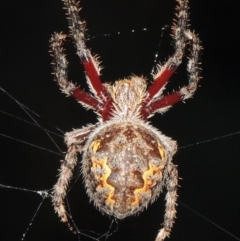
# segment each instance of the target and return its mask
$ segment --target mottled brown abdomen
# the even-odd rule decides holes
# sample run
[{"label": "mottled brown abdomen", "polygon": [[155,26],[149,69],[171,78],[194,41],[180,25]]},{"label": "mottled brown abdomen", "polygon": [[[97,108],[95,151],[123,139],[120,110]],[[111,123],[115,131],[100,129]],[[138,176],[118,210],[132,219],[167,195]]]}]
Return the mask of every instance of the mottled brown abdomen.
[{"label": "mottled brown abdomen", "polygon": [[154,201],[159,194],[163,184],[162,177],[162,173],[167,162],[167,153],[154,132],[140,125],[134,124],[130,122],[124,122],[110,125],[100,130],[89,143],[83,161],[83,173],[88,194],[96,206],[103,212],[121,219],[133,214],[146,208],[149,203]]}]

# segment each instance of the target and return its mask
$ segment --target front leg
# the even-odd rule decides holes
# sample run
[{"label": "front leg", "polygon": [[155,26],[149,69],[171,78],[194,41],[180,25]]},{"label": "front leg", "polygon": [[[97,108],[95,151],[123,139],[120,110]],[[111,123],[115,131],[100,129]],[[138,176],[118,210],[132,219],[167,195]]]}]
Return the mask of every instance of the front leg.
[{"label": "front leg", "polygon": [[168,60],[163,66],[158,65],[156,74],[153,76],[154,80],[153,84],[150,87],[147,92],[147,96],[145,100],[144,99],[144,104],[147,105],[151,102],[156,95],[160,95],[164,86],[175,71],[180,64],[181,64],[186,44],[186,38],[184,33],[186,30],[188,26],[188,0],[178,0],[176,1],[180,4],[176,7],[177,12],[176,17],[177,15],[177,20],[175,20],[172,29],[172,36],[174,40],[174,44],[175,52]]},{"label": "front leg", "polygon": [[103,109],[103,104],[99,102],[99,100],[94,98],[93,96],[87,93],[79,88],[74,84],[70,81],[69,82],[67,72],[68,66],[68,62],[64,53],[63,44],[67,36],[65,34],[59,33],[54,33],[51,38],[50,41],[50,45],[52,54],[54,58],[53,67],[54,65],[54,74],[59,85],[63,93],[64,93],[68,96],[71,96],[78,100],[84,107],[94,109],[97,113],[101,114]]},{"label": "front leg", "polygon": [[178,102],[183,101],[187,99],[192,97],[192,96],[196,90],[198,85],[198,83],[201,77],[199,75],[199,59],[200,53],[202,48],[200,44],[200,41],[197,35],[189,30],[187,30],[186,32],[185,30],[185,35],[189,42],[190,46],[190,54],[187,66],[187,70],[189,74],[189,83],[188,85],[183,87],[179,90],[168,95],[162,97],[154,101],[144,108],[144,117],[147,118],[153,114],[155,112],[160,111],[158,112],[163,112],[168,108],[174,104]]},{"label": "front leg", "polygon": [[[154,82],[147,91],[147,95],[143,103],[142,108],[142,115],[145,120],[152,115],[155,111],[163,112],[167,110],[167,108],[176,103],[191,97],[195,91],[197,87],[198,81],[200,79],[199,74],[199,58],[200,52],[202,48],[200,45],[200,41],[197,35],[189,30],[188,17],[188,0],[176,0],[179,4],[176,8],[178,12],[176,15],[177,17],[172,28],[172,36],[174,40],[175,49],[175,53],[168,60],[163,66],[158,66],[157,72],[154,76]],[[184,55],[185,48],[188,43],[190,44],[190,55],[187,67],[187,70],[189,74],[189,85],[182,88],[178,91],[166,96],[162,97],[162,93],[167,82],[178,67],[181,64],[183,55]]]},{"label": "front leg", "polygon": [[87,47],[85,41],[85,22],[80,19],[79,14],[80,9],[78,0],[62,0],[65,6],[66,12],[69,22],[69,26],[70,34],[74,40],[75,46],[77,50],[77,54],[79,57],[85,69],[89,82],[89,86],[92,93],[96,94],[102,104],[105,105],[108,101],[110,97],[101,81],[100,76],[100,72],[101,68],[99,67],[99,63],[96,58],[92,56],[90,51]]},{"label": "front leg", "polygon": [[88,136],[95,127],[94,125],[90,125],[90,126],[75,130],[66,134],[65,139],[66,144],[67,142],[68,150],[64,160],[62,162],[61,166],[58,180],[56,184],[54,185],[52,201],[54,208],[60,218],[62,222],[66,223],[72,232],[74,229],[69,221],[67,212],[65,206],[65,199],[67,192],[68,185],[72,177],[74,169],[77,163],[77,154],[82,152],[83,147],[86,140]]}]

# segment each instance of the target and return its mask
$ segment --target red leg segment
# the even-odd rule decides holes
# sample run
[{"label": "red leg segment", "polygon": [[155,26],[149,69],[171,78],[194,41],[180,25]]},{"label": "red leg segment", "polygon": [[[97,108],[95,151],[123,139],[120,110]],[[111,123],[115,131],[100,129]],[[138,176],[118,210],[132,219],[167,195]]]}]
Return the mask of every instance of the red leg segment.
[{"label": "red leg segment", "polygon": [[91,107],[93,109],[98,113],[101,114],[103,106],[102,105],[99,101],[87,93],[78,88],[75,88],[72,92],[71,96],[72,96],[80,102],[84,103],[83,104],[83,105],[87,105],[87,107]]},{"label": "red leg segment", "polygon": [[[181,62],[177,61],[179,62],[176,61],[178,53],[175,53],[173,57],[170,58],[155,76],[155,79],[153,83],[149,88],[147,92],[147,96],[143,102],[142,107],[142,115],[144,119],[146,119],[154,112],[153,109],[156,109],[149,105],[149,103],[151,103],[154,97],[160,94],[160,93],[162,89],[175,71]],[[164,103],[167,101],[165,100],[164,100],[160,102],[164,105]]]},{"label": "red leg segment", "polygon": [[[153,102],[154,97],[157,98],[162,94],[162,90],[164,86],[180,64],[181,64],[183,55],[185,49],[186,41],[185,32],[187,27],[188,17],[188,9],[187,0],[177,0],[179,4],[176,9],[178,10],[177,16],[178,18],[176,22],[172,27],[175,46],[175,53],[162,67],[160,66],[155,76],[154,77],[154,81],[152,85],[147,92],[147,96],[143,103],[142,110],[142,117],[146,118],[153,113],[150,108],[148,108],[149,103]],[[165,100],[164,99],[163,104]]]},{"label": "red leg segment", "polygon": [[146,119],[150,116],[155,112],[162,108],[170,106],[176,103],[181,101],[182,99],[182,97],[180,93],[179,92],[175,92],[169,95],[165,96],[162,98],[156,101],[151,103],[150,105],[146,106],[142,112],[143,118]]},{"label": "red leg segment", "polygon": [[55,33],[51,38],[50,42],[52,51],[54,58],[54,73],[56,77],[56,81],[57,81],[63,93],[64,93],[68,96],[72,96],[76,99],[84,106],[92,109],[102,116],[103,120],[108,120],[111,116],[111,108],[112,100],[106,91],[100,80],[97,70],[92,59],[86,60],[83,63],[91,82],[90,87],[92,91],[96,91],[98,94],[98,98],[95,98],[91,95],[82,90],[75,85],[71,82],[66,79],[68,79],[67,72],[67,61],[64,53],[63,52],[62,43],[65,39],[67,35],[59,34]]},{"label": "red leg segment", "polygon": [[[112,103],[112,99],[110,95],[107,92],[104,86],[101,82],[99,75],[99,71],[98,66],[96,62],[93,57],[89,54],[88,58],[82,57],[81,56],[81,60],[85,69],[90,82],[90,87],[93,93],[97,93],[96,94],[99,99],[100,100],[94,99],[97,104],[97,111],[102,117],[104,121],[108,120],[111,116]],[[77,96],[73,96],[77,99],[82,96],[82,92],[81,95]],[[89,50],[86,51],[89,52]]]},{"label": "red leg segment", "polygon": [[100,75],[100,69],[98,61],[91,55],[90,50],[86,47],[85,40],[85,22],[81,20],[78,13],[80,9],[79,4],[74,0],[63,0],[64,4],[65,4],[69,21],[69,25],[70,33],[74,40],[75,46],[77,50],[77,54],[80,58],[86,72],[89,82],[89,86],[92,93],[97,96],[97,100],[91,100],[94,98],[89,98],[89,94],[88,96],[84,91],[76,90],[73,96],[78,100],[85,103],[85,104],[93,106],[94,108],[102,117],[105,120],[110,118],[111,106],[112,101],[110,96],[101,82]]},{"label": "red leg segment", "polygon": [[[143,102],[142,109],[142,116],[145,120],[156,111],[161,111],[162,108],[170,106],[178,102],[191,97],[194,93],[197,87],[198,82],[200,78],[198,64],[199,66],[199,54],[201,50],[200,41],[197,35],[193,32],[188,29],[188,0],[176,0],[179,4],[177,7],[178,12],[177,15],[177,20],[174,24],[172,28],[173,32],[172,36],[173,36],[175,44],[175,53],[164,65],[164,66],[158,69],[157,73],[154,77],[154,81],[151,87],[148,89],[146,98]],[[189,84],[178,91],[166,96],[161,98],[162,91],[164,86],[177,68],[181,63],[185,48],[188,41],[191,47],[190,50],[190,56],[188,61],[187,70],[189,74]]]},{"label": "red leg segment", "polygon": [[67,72],[67,61],[64,53],[63,52],[62,43],[65,39],[67,35],[59,34],[55,33],[51,38],[50,42],[53,55],[54,59],[55,62],[53,63],[54,67],[54,73],[56,77],[56,81],[57,81],[63,93],[64,93],[68,96],[72,96],[82,103],[84,105],[89,108],[93,109],[100,114],[102,110],[103,106],[103,104],[93,97],[79,88],[71,82],[66,79],[68,79]]},{"label": "red leg segment", "polygon": [[105,104],[109,98],[109,96],[105,88],[101,82],[96,64],[96,63],[93,57],[91,56],[86,60],[81,59],[82,62],[85,69],[86,73],[89,78],[92,87],[103,104]]},{"label": "red leg segment", "polygon": [[64,3],[66,7],[68,19],[69,19],[69,25],[70,33],[74,40],[75,46],[77,50],[77,54],[80,58],[81,62],[82,62],[85,69],[86,73],[89,78],[91,91],[96,94],[102,103],[105,104],[110,97],[109,96],[105,88],[101,82],[100,75],[100,71],[99,64],[95,58],[91,56],[90,50],[86,47],[85,40],[85,22],[81,20],[78,13],[80,9],[79,7],[79,3],[74,0],[63,0]]},{"label": "red leg segment", "polygon": [[149,88],[147,92],[147,97],[144,101],[144,102],[142,103],[147,104],[150,102],[151,102],[155,95],[159,94],[158,93],[167,82],[175,71],[177,68],[179,66],[173,63],[175,62],[171,61],[175,58],[173,57],[169,59],[169,60],[164,66],[158,75],[158,76],[154,81],[153,83]]}]

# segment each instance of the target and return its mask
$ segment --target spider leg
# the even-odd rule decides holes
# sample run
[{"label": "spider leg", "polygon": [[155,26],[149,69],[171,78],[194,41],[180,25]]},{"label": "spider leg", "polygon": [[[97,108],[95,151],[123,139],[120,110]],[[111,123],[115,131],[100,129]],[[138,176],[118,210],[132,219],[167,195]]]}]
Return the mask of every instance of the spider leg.
[{"label": "spider leg", "polygon": [[63,51],[62,43],[66,38],[67,36],[61,33],[54,33],[51,38],[50,41],[51,51],[54,58],[54,63],[53,61],[54,69],[54,74],[59,85],[63,93],[64,93],[68,96],[72,96],[78,100],[81,104],[87,108],[90,108],[94,110],[100,114],[103,107],[103,105],[96,99],[84,91],[79,88],[74,84],[70,81],[68,81],[68,77],[67,73],[68,63],[66,59],[66,57]]},{"label": "spider leg", "polygon": [[59,171],[59,177],[57,182],[54,186],[52,201],[54,208],[61,220],[63,222],[67,224],[70,230],[74,231],[74,229],[70,223],[69,221],[67,212],[65,207],[65,203],[66,191],[68,187],[68,184],[73,174],[74,167],[76,166],[77,162],[77,154],[82,152],[83,147],[86,139],[91,132],[95,127],[95,125],[90,125],[90,126],[67,133],[65,137],[65,142],[66,142],[68,146],[68,150],[64,160],[62,162],[61,167]]},{"label": "spider leg", "polygon": [[74,167],[76,166],[77,162],[77,154],[78,150],[76,146],[72,144],[69,148],[65,158],[66,159],[62,161],[62,164],[60,170],[60,175],[58,180],[54,187],[53,196],[52,200],[54,208],[60,218],[62,222],[67,223],[68,226],[70,230],[74,231],[74,229],[71,224],[70,224],[65,206],[65,202],[64,200],[66,196],[66,190],[68,186],[68,183],[72,176]]},{"label": "spider leg", "polygon": [[67,35],[55,33],[52,37],[50,41],[53,54],[55,61],[55,66],[54,70],[55,72],[56,78],[63,92],[68,95],[72,96],[80,102],[84,107],[93,109],[101,116],[103,120],[107,120],[111,117],[112,99],[106,89],[104,85],[101,83],[99,61],[98,63],[97,58],[92,56],[90,50],[86,47],[85,40],[85,22],[81,20],[78,14],[79,10],[79,3],[75,0],[62,0],[65,6],[66,12],[69,22],[70,34],[74,41],[77,50],[77,54],[80,58],[86,72],[86,75],[91,92],[94,94],[95,98],[91,95],[88,94],[67,80],[67,61],[64,53],[63,52],[62,43],[65,39]]},{"label": "spider leg", "polygon": [[147,118],[155,112],[159,111],[163,111],[167,110],[170,106],[176,103],[192,97],[197,88],[199,80],[201,77],[199,75],[199,52],[200,52],[202,48],[200,45],[200,41],[197,35],[189,30],[184,33],[188,36],[188,37],[192,47],[190,50],[191,53],[188,62],[187,66],[187,70],[189,74],[189,83],[188,85],[183,87],[179,90],[168,95],[162,97],[154,101],[147,106],[145,108],[143,114],[144,112],[144,117]]},{"label": "spider leg", "polygon": [[[176,14],[177,18],[172,28],[173,32],[172,35],[174,39],[175,48],[175,52],[173,56],[162,66],[158,66],[157,72],[154,76],[154,82],[150,87],[147,92],[147,96],[143,103],[142,110],[142,114],[143,118],[147,118],[157,111],[164,111],[173,104],[191,97],[195,91],[197,87],[198,81],[200,79],[199,74],[199,54],[201,50],[200,41],[197,35],[189,30],[188,17],[188,0],[176,0],[179,4],[177,7],[178,13]],[[188,40],[191,46],[190,52],[191,52],[188,63],[187,68],[188,73],[189,71],[189,85],[182,88],[178,91],[166,96],[161,97],[164,87],[169,79],[181,63],[187,42]]]},{"label": "spider leg", "polygon": [[159,230],[158,234],[155,241],[162,241],[167,237],[170,235],[171,229],[174,223],[174,222],[176,215],[176,209],[175,209],[177,197],[178,176],[178,174],[177,167],[175,166],[171,163],[167,169],[168,174],[168,178],[166,181],[166,186],[168,191],[166,195],[166,204],[163,228]]},{"label": "spider leg", "polygon": [[63,0],[69,21],[69,25],[70,33],[74,40],[77,51],[77,55],[78,55],[85,69],[88,78],[91,91],[96,94],[99,99],[101,103],[106,104],[106,103],[110,97],[104,86],[101,82],[100,76],[100,72],[101,68],[99,67],[99,63],[96,58],[92,56],[90,51],[87,47],[85,41],[85,22],[80,19],[78,12],[80,11],[79,4],[76,0]]}]

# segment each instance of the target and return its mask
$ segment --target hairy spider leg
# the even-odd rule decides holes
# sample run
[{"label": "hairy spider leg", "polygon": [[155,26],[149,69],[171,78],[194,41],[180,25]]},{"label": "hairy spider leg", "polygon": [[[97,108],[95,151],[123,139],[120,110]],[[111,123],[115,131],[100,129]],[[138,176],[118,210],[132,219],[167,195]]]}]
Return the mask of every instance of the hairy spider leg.
[{"label": "hairy spider leg", "polygon": [[177,196],[178,179],[178,175],[177,166],[170,164],[167,168],[166,173],[167,171],[167,178],[166,182],[167,192],[165,199],[166,201],[166,205],[165,210],[166,210],[164,218],[163,227],[159,231],[155,240],[156,241],[162,241],[167,237],[169,237],[172,228],[176,217],[176,202],[178,195]]},{"label": "hairy spider leg", "polygon": [[[100,108],[96,110],[102,117],[104,121],[111,117],[111,107],[112,99],[107,91],[105,87],[102,83],[100,77],[100,71],[101,69],[97,60],[97,58],[92,56],[90,51],[87,47],[85,41],[85,32],[86,26],[85,22],[81,20],[78,13],[80,10],[79,3],[74,0],[63,0],[63,2],[67,11],[66,15],[67,15],[69,22],[70,35],[73,37],[76,49],[77,49],[77,53],[85,69],[91,91],[96,95],[100,104]],[[73,97],[84,103],[85,97],[80,94],[76,93]]]},{"label": "hairy spider leg", "polygon": [[[147,96],[142,105],[142,115],[145,120],[155,112],[161,109],[172,105],[178,102],[186,99],[191,97],[194,93],[197,87],[197,84],[200,78],[198,69],[199,61],[199,53],[201,49],[199,37],[189,30],[188,17],[188,0],[176,0],[179,4],[176,9],[179,12],[176,14],[177,18],[174,22],[172,29],[172,36],[174,40],[175,48],[175,52],[163,66],[158,66],[157,72],[154,76],[154,82],[150,87],[147,92]],[[166,96],[161,97],[162,92],[166,84],[179,65],[181,64],[187,40],[190,41],[192,47],[190,51],[191,55],[188,62],[187,69],[189,73],[189,85],[182,88],[178,91]]]},{"label": "hairy spider leg", "polygon": [[75,46],[77,50],[77,54],[80,58],[85,70],[91,92],[95,94],[96,98],[82,90],[70,81],[68,79],[67,73],[68,63],[62,46],[63,42],[67,37],[67,35],[60,33],[54,33],[50,40],[50,43],[54,59],[54,73],[57,81],[63,93],[64,93],[68,96],[71,96],[78,100],[84,107],[92,109],[101,116],[103,120],[110,119],[111,115],[112,100],[105,87],[101,82],[100,75],[100,68],[96,58],[91,55],[90,50],[86,47],[84,31],[85,31],[85,23],[80,20],[78,13],[80,9],[78,5],[75,0],[63,0],[67,14],[69,22],[70,35],[74,40]]},{"label": "hairy spider leg", "polygon": [[65,198],[67,193],[68,185],[72,177],[74,168],[77,164],[77,154],[82,152],[86,139],[94,128],[97,126],[95,125],[89,125],[89,126],[81,128],[65,134],[65,141],[68,147],[68,150],[64,160],[60,161],[62,162],[60,170],[60,174],[57,183],[54,185],[52,202],[55,210],[60,218],[62,222],[66,223],[68,225],[69,229],[75,232],[75,230],[69,221],[68,215],[65,206]]},{"label": "hairy spider leg", "polygon": [[75,230],[69,222],[69,220],[68,215],[66,211],[65,204],[66,191],[68,187],[69,179],[70,181],[73,174],[73,171],[77,163],[77,154],[78,150],[77,146],[73,145],[71,145],[68,149],[65,159],[61,161],[61,166],[60,170],[59,170],[61,174],[56,184],[54,185],[52,202],[55,210],[60,218],[62,222],[67,224],[70,230],[74,231]]},{"label": "hairy spider leg", "polygon": [[74,97],[82,103],[85,107],[93,109],[97,112],[100,113],[101,109],[102,109],[102,105],[99,101],[89,94],[83,91],[70,81],[68,81],[68,77],[67,73],[68,63],[66,59],[66,57],[63,51],[62,45],[67,36],[64,34],[58,33],[54,33],[51,38],[50,41],[51,51],[54,58],[54,62],[52,63],[54,66],[54,74],[59,85],[63,93],[64,93],[68,96],[72,96]]},{"label": "hairy spider leg", "polygon": [[199,62],[198,63],[199,56],[199,52],[202,48],[200,44],[199,38],[193,33],[191,33],[192,39],[192,45],[191,56],[188,61],[187,70],[189,74],[189,83],[188,85],[181,88],[180,90],[166,96],[164,96],[160,99],[154,101],[150,104],[145,109],[146,114],[150,115],[155,112],[162,108],[170,106],[180,101],[182,101],[191,97],[194,93],[196,91],[198,82],[200,78],[199,75],[199,66],[198,68]]}]

